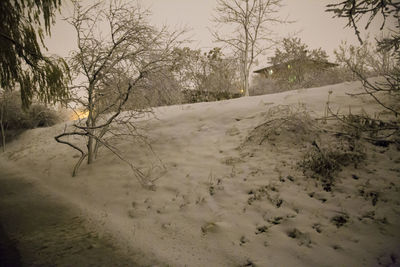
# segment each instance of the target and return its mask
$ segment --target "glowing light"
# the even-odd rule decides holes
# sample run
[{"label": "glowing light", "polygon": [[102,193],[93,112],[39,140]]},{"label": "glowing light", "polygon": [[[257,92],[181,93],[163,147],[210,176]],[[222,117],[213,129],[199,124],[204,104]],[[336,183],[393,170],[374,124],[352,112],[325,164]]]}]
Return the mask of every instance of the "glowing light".
[{"label": "glowing light", "polygon": [[241,88],[240,93],[242,93],[243,95],[244,91],[243,88],[242,90]]},{"label": "glowing light", "polygon": [[87,118],[89,114],[89,111],[84,111],[86,110],[80,111],[82,110],[78,110],[74,112],[71,116],[71,120],[75,120]]}]

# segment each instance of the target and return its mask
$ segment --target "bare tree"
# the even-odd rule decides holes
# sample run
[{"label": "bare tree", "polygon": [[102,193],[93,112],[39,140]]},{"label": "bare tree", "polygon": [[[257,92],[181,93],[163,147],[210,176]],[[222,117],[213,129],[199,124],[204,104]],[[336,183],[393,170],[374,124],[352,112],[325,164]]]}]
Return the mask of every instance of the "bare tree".
[{"label": "bare tree", "polygon": [[[359,24],[359,20],[364,16],[370,15],[364,29],[368,29],[371,23],[376,17],[380,16],[384,19],[380,27],[383,29],[388,19],[395,21],[395,28],[391,29],[389,36],[377,41],[377,51],[387,55],[381,60],[386,60],[388,53],[396,60],[392,69],[386,69],[387,73],[382,73],[385,80],[384,82],[372,82],[368,80],[365,74],[358,66],[352,63],[350,58],[343,58],[349,68],[358,78],[364,85],[365,94],[369,95],[374,99],[382,106],[393,113],[396,117],[400,115],[400,110],[396,107],[397,103],[394,105],[388,104],[381,100],[377,94],[386,92],[392,95],[392,98],[400,98],[400,14],[400,3],[391,0],[385,1],[351,0],[347,0],[340,3],[328,5],[327,12],[332,12],[338,17],[343,18],[347,18],[348,22],[347,26],[353,28],[361,44],[364,44],[360,35]],[[381,64],[389,65],[387,62]]]},{"label": "bare tree", "polygon": [[[102,1],[88,7],[81,6],[79,1],[74,1],[74,14],[68,21],[75,29],[77,36],[78,50],[72,54],[70,65],[75,77],[75,86],[70,90],[73,96],[70,100],[76,106],[81,108],[80,112],[86,114],[87,118],[79,119],[69,128],[55,138],[57,142],[65,144],[80,152],[81,156],[74,167],[73,176],[75,176],[82,162],[86,157],[88,165],[93,162],[100,146],[104,146],[129,165],[143,185],[145,176],[140,170],[122,156],[115,147],[108,142],[110,136],[124,137],[129,136],[141,136],[137,132],[133,120],[149,110],[141,107],[128,111],[124,108],[130,97],[149,74],[172,63],[171,57],[174,47],[180,44],[179,39],[182,32],[168,33],[166,28],[159,30],[149,25],[147,21],[150,12],[142,9],[136,2],[109,1],[112,3],[106,3]],[[85,148],[82,144],[70,142],[69,136],[75,136],[82,137],[85,141]]]},{"label": "bare tree", "polygon": [[173,71],[179,82],[184,90],[191,90],[217,92],[224,92],[237,93],[239,80],[237,79],[239,66],[238,66],[236,58],[226,56],[222,53],[221,48],[216,47],[207,52],[202,53],[201,50],[193,50],[187,47],[183,48],[179,48],[174,50],[175,58]]},{"label": "bare tree", "polygon": [[213,32],[214,37],[217,42],[223,42],[232,49],[240,59],[241,63],[241,68],[243,83],[243,89],[246,96],[249,96],[249,78],[251,69],[257,57],[266,50],[271,48],[273,43],[273,34],[272,27],[277,24],[287,22],[279,18],[277,14],[281,5],[282,0],[217,0],[216,16],[213,18],[217,25],[217,29],[223,26],[232,27],[230,32],[226,34],[220,34],[217,30]]},{"label": "bare tree", "polygon": [[206,75],[207,68],[205,60],[200,49],[194,50],[187,47],[182,48],[176,48],[174,51],[174,61],[173,72],[184,91],[185,90],[201,90],[204,82],[204,78]]},{"label": "bare tree", "polygon": [[[393,21],[392,28],[388,27],[389,34],[377,41],[377,52],[382,53],[381,62],[373,63],[375,65],[380,65],[378,73],[382,76],[383,81],[370,81],[363,71],[347,57],[342,58],[349,68],[363,84],[364,92],[362,93],[370,96],[380,105],[386,109],[395,118],[390,118],[378,120],[369,118],[361,117],[363,124],[361,128],[361,132],[367,132],[372,125],[379,125],[378,129],[373,129],[373,132],[380,131],[384,133],[379,136],[386,142],[390,142],[389,138],[395,139],[398,144],[400,129],[400,108],[398,104],[400,99],[400,2],[393,0],[345,0],[339,3],[331,4],[327,6],[327,11],[334,13],[336,17],[349,19],[347,26],[353,28],[361,44],[364,44],[360,34],[360,19],[365,16],[369,18],[364,26],[366,30],[377,17],[381,17],[383,21],[380,29],[384,29],[388,21]],[[359,128],[359,115],[357,124],[351,124],[351,126]],[[393,62],[387,62],[391,57]]]},{"label": "bare tree", "polygon": [[[359,75],[366,77],[379,76],[384,76],[392,72],[396,65],[395,59],[390,51],[383,50],[377,48],[375,43],[372,42],[368,39],[364,39],[362,44],[358,46],[350,44],[344,41],[341,44],[338,48],[334,50],[336,61],[349,71],[353,76],[353,80],[359,78]],[[360,75],[355,74],[357,73]]]}]

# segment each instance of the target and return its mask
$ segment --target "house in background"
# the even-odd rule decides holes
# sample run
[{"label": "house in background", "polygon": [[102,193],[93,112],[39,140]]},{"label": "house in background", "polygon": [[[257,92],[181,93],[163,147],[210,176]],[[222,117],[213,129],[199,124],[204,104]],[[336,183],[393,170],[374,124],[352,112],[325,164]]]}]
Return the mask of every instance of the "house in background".
[{"label": "house in background", "polygon": [[253,79],[252,87],[250,91],[252,95],[258,95],[282,92],[284,91],[302,88],[318,87],[324,85],[337,83],[338,78],[337,76],[338,72],[336,67],[340,65],[326,61],[328,60],[320,60],[305,58],[301,58],[299,59],[295,59],[289,60],[283,63],[276,64],[260,69],[253,71],[257,74]]},{"label": "house in background", "polygon": [[327,62],[329,61],[320,61],[312,59],[296,59],[285,62],[260,69],[254,71],[254,72],[263,76],[268,79],[279,80],[283,79],[290,83],[302,83],[307,76],[326,70],[330,68],[338,66],[338,64]]}]

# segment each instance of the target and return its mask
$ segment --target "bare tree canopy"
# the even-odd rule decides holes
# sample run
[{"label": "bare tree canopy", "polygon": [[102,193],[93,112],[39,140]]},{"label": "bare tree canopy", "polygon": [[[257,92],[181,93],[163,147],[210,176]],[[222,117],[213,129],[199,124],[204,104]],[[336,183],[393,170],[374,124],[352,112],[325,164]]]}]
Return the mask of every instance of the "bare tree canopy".
[{"label": "bare tree canopy", "polygon": [[68,79],[68,68],[63,59],[55,57],[48,57],[42,54],[40,45],[44,45],[44,35],[50,35],[50,27],[54,21],[55,11],[61,6],[61,0],[45,0],[41,1],[25,0],[4,0],[0,2],[0,13],[2,17],[0,21],[0,86],[4,89],[13,89],[17,84],[21,91],[21,96],[22,104],[26,109],[31,103],[33,98],[36,97],[41,101],[48,103],[59,101],[68,95],[67,85]]},{"label": "bare tree canopy", "polygon": [[[224,43],[232,49],[240,59],[242,71],[243,88],[245,95],[249,96],[249,78],[251,69],[257,57],[266,50],[271,48],[273,43],[273,32],[272,27],[279,23],[286,22],[277,16],[282,0],[217,0],[216,14],[213,20],[216,22],[217,30],[213,32],[214,37],[216,41]],[[221,26],[231,27],[231,31],[225,34],[220,34],[218,30]]]},{"label": "bare tree canopy", "polygon": [[[179,38],[181,32],[168,33],[165,27],[159,31],[148,23],[149,12],[141,8],[138,2],[111,1],[107,2],[102,1],[84,8],[79,1],[74,1],[74,15],[68,21],[75,28],[78,44],[78,50],[73,53],[70,62],[71,69],[74,76],[75,85],[71,91],[72,97],[70,101],[82,107],[81,113],[87,114],[87,118],[76,121],[71,129],[67,129],[61,134],[56,137],[56,141],[68,145],[82,154],[74,169],[73,175],[76,175],[78,169],[83,160],[87,157],[89,165],[93,162],[100,146],[104,146],[129,165],[142,182],[143,174],[122,156],[107,140],[112,136],[124,137],[137,135],[133,120],[147,110],[140,108],[124,112],[124,107],[137,88],[141,87],[148,75],[167,66],[172,63],[172,51],[180,43]],[[64,139],[69,136],[83,137],[86,148]]]},{"label": "bare tree canopy", "polygon": [[233,58],[225,56],[219,47],[215,47],[207,52],[202,53],[201,50],[193,50],[187,47],[175,49],[174,53],[175,55],[174,66],[173,70],[181,85],[184,90],[191,90],[217,92],[223,92],[238,93],[238,66],[236,58]]}]

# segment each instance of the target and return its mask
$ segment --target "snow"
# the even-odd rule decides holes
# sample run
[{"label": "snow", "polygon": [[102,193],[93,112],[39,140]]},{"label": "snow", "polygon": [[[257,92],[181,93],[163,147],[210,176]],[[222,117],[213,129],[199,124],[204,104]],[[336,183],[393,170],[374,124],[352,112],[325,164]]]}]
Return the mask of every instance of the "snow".
[{"label": "snow", "polygon": [[[345,93],[362,91],[359,81],[343,84],[216,102],[161,107],[154,109],[155,117],[136,122],[149,136],[154,154],[143,143],[118,140],[112,142],[126,158],[153,177],[162,176],[155,181],[156,187],[154,191],[142,188],[127,165],[110,152],[103,149],[93,165],[82,165],[77,177],[72,178],[71,173],[78,154],[72,149],[55,141],[53,137],[63,131],[65,124],[27,131],[7,147],[7,152],[1,154],[0,167],[33,181],[62,200],[75,205],[99,232],[110,233],[119,240],[119,245],[129,253],[140,251],[145,257],[141,264],[146,265],[156,260],[162,266],[272,266],[371,266],[400,263],[400,153],[394,145],[384,148],[365,144],[367,159],[357,167],[347,166],[338,175],[338,180],[332,192],[326,192],[315,179],[305,177],[297,166],[310,142],[311,135],[298,133],[291,135],[285,131],[262,145],[245,143],[254,128],[267,120],[274,108],[285,105],[302,106],[314,117],[323,116],[328,96],[332,90],[329,101],[333,110],[357,112],[363,110],[373,115],[381,110],[368,96],[352,97]],[[378,201],[372,205],[373,192],[379,195]]]}]

